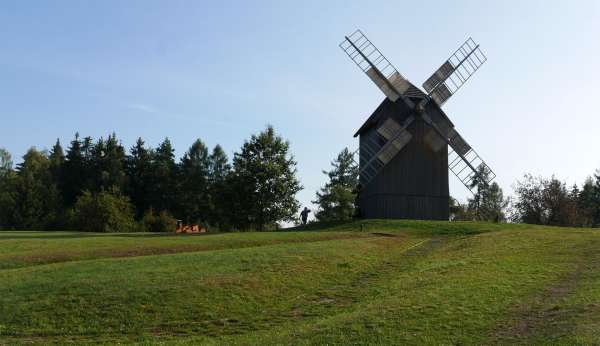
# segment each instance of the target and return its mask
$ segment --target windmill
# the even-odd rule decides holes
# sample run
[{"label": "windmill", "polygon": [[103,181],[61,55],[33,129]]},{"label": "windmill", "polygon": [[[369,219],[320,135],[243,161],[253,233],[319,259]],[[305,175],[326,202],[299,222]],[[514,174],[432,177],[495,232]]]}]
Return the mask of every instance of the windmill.
[{"label": "windmill", "polygon": [[422,84],[424,91],[418,88],[405,78],[398,71],[361,31],[357,30],[342,41],[339,46],[387,97],[353,136],[359,136],[358,162],[360,187],[357,201],[363,217],[374,218],[449,219],[448,169],[472,192],[478,182],[490,183],[496,176],[491,169],[459,133],[441,107],[450,97],[456,93],[487,59],[478,45],[470,37]]}]

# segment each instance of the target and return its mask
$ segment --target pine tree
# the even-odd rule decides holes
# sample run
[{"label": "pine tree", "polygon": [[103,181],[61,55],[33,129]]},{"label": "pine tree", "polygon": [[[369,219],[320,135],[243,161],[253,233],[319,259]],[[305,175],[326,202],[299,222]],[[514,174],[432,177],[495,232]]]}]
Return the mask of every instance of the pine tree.
[{"label": "pine tree", "polygon": [[328,176],[329,180],[321,190],[316,193],[317,199],[312,202],[319,206],[319,209],[314,216],[320,221],[347,220],[351,219],[354,214],[356,193],[356,189],[358,182],[358,170],[353,160],[353,155],[346,147],[336,158],[331,164],[334,167],[329,172],[325,171],[322,172]]},{"label": "pine tree", "polygon": [[581,192],[577,184],[573,184],[568,194],[569,203],[572,209],[573,217],[573,226],[582,227],[584,222],[582,215],[582,211],[579,206],[579,200]]},{"label": "pine tree", "polygon": [[174,156],[174,150],[169,139],[165,138],[159,145],[154,152],[154,160],[152,161],[151,178],[151,192],[149,196],[150,205],[156,212],[167,211],[173,214],[177,196],[176,187],[177,167]]},{"label": "pine tree", "polygon": [[284,221],[291,221],[299,208],[299,204],[294,195],[303,188],[296,177],[296,162],[289,152],[289,143],[276,135],[274,130],[270,125],[265,131],[253,136],[243,144],[240,152],[234,154],[233,165],[234,169],[231,180],[232,188],[232,213],[237,227],[243,229],[255,227],[259,230],[263,230],[267,227],[275,227],[277,222]]},{"label": "pine tree", "polygon": [[209,223],[221,231],[227,230],[230,226],[231,222],[231,218],[228,212],[231,208],[230,198],[231,192],[227,180],[231,172],[231,166],[225,153],[220,145],[216,145],[209,157],[209,193],[211,197],[212,204],[209,219]]},{"label": "pine tree", "polygon": [[121,191],[125,190],[126,180],[126,175],[125,168],[127,163],[126,158],[125,149],[117,139],[116,134],[112,133],[105,141],[101,137],[93,147],[91,151],[91,161],[90,166],[93,167],[92,171],[95,177],[94,186],[90,187],[92,191],[96,191],[107,190],[115,187]]},{"label": "pine tree", "polygon": [[50,169],[52,173],[54,181],[59,185],[61,175],[61,171],[65,160],[64,152],[59,139],[57,138],[56,142],[50,151],[49,157],[50,165]]},{"label": "pine tree", "polygon": [[65,160],[62,171],[61,176],[60,190],[62,191],[63,199],[68,206],[73,206],[77,196],[83,191],[85,183],[87,170],[86,170],[81,141],[78,133],[76,133],[74,138],[71,142],[66,154]]},{"label": "pine tree", "polygon": [[488,183],[490,173],[483,165],[479,169],[478,174],[474,178],[472,182],[471,188],[475,190],[474,196],[468,200],[468,211],[467,215],[473,215],[476,220],[500,222],[506,220],[506,209],[509,203],[508,199],[504,197],[503,192],[499,185],[495,182],[491,184]]},{"label": "pine tree", "polygon": [[17,177],[12,167],[13,162],[10,153],[6,150],[0,147],[0,229],[14,229],[16,224],[14,217],[16,213],[17,201],[16,181]]},{"label": "pine tree", "polygon": [[592,217],[592,227],[600,227],[600,169],[594,174],[595,182],[594,180],[592,199],[591,197],[590,206]]},{"label": "pine tree", "polygon": [[130,150],[130,154],[127,158],[127,162],[126,169],[129,183],[126,190],[130,197],[136,209],[136,214],[139,218],[150,209],[152,201],[150,197],[152,192],[152,170],[154,153],[153,150],[146,148],[142,138],[138,138],[135,145]]},{"label": "pine tree", "polygon": [[592,178],[588,177],[584,182],[578,196],[577,201],[577,206],[579,213],[581,221],[582,226],[587,227],[592,227],[594,219],[595,189],[594,182]]},{"label": "pine tree", "polygon": [[221,146],[217,144],[214,148],[209,158],[209,174],[211,182],[224,181],[226,177],[230,172],[231,166],[228,161],[228,158]]},{"label": "pine tree", "polygon": [[209,159],[208,150],[203,142],[198,138],[185,154],[181,160],[179,167],[179,187],[178,192],[179,216],[188,223],[198,223],[205,224],[209,218],[211,207],[211,201],[209,193]]}]

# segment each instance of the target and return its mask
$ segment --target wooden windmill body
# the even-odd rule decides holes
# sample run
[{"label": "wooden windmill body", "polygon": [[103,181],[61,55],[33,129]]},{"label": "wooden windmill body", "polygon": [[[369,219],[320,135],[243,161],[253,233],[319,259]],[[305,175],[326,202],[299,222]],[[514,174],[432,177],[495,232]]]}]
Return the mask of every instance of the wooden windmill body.
[{"label": "wooden windmill body", "polygon": [[[424,92],[405,79],[366,37],[361,31],[357,30],[339,45],[383,92],[386,98],[353,136],[359,137],[359,163],[360,181],[357,202],[362,218],[387,218],[449,220],[449,171],[453,172],[469,190],[476,188],[474,182],[483,180],[487,185],[495,176],[490,168],[456,130],[453,124],[441,107],[486,60],[478,45],[469,39],[423,84]],[[485,178],[481,174],[483,170],[487,173]]]}]

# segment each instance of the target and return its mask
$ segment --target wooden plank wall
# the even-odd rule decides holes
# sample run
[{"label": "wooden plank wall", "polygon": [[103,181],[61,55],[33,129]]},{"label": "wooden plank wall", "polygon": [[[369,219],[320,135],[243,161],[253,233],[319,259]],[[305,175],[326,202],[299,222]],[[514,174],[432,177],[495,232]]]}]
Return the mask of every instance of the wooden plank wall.
[{"label": "wooden plank wall", "polygon": [[[449,216],[448,159],[447,160],[448,149],[446,144],[439,152],[433,152],[429,146],[422,139],[430,129],[419,117],[409,127],[408,131],[413,135],[413,139],[398,154],[361,192],[359,199],[359,204],[362,216],[366,218],[396,218],[419,219],[448,220]],[[398,111],[393,105],[385,105],[380,111],[386,113],[379,117],[379,124],[389,116],[400,122],[409,115]],[[371,136],[377,127],[375,126],[362,133],[360,138],[362,142],[364,136]]]}]

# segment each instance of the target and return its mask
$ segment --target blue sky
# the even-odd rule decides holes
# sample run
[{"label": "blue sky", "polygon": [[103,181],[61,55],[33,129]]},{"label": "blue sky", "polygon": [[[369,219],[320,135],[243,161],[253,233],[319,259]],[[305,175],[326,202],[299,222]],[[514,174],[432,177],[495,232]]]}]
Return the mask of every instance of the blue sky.
[{"label": "blue sky", "polygon": [[[337,46],[345,35],[360,27],[405,76],[419,86],[468,36],[474,37],[488,57],[488,61],[444,107],[458,129],[497,173],[500,185],[510,194],[513,182],[527,172],[548,176],[554,174],[570,183],[580,182],[600,167],[600,114],[598,110],[600,70],[600,1],[489,1],[422,2],[278,1],[105,1],[1,1],[0,6],[0,146],[9,150],[17,160],[31,146],[48,149],[58,137],[66,146],[76,131],[96,138],[114,131],[128,148],[140,136],[153,147],[168,135],[180,156],[197,137],[210,146],[220,143],[231,157],[247,137],[270,124],[291,143],[291,149],[299,163],[299,176],[305,188],[298,196],[302,203],[308,203],[325,180],[322,169],[328,169],[330,160],[345,146],[358,147],[352,135],[384,96],[350,61]],[[469,192],[451,175],[451,194],[464,199]]]}]

